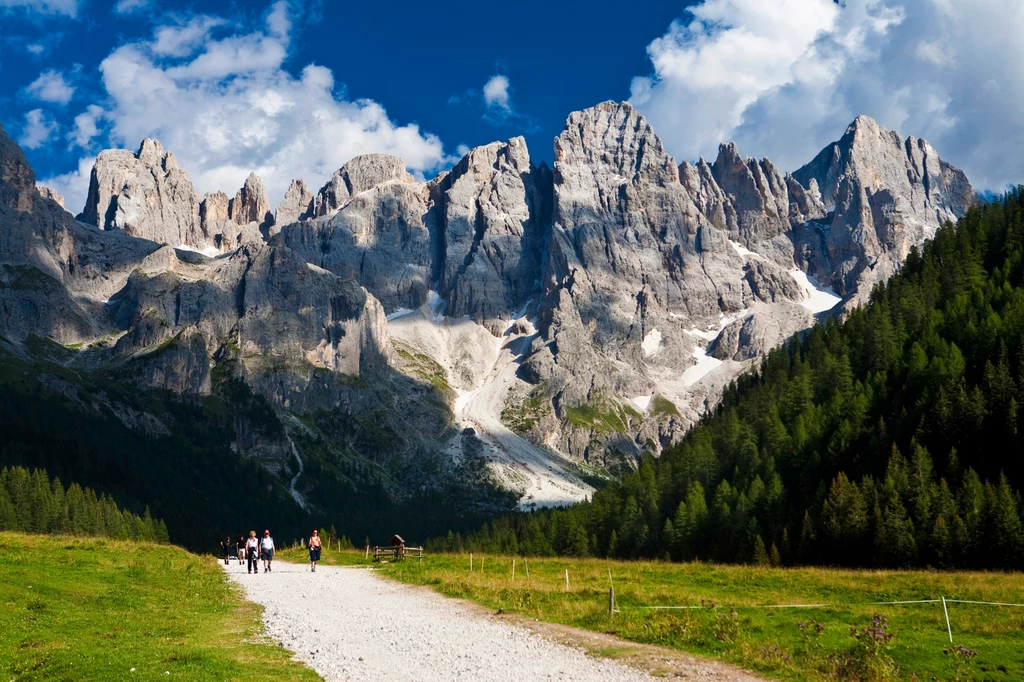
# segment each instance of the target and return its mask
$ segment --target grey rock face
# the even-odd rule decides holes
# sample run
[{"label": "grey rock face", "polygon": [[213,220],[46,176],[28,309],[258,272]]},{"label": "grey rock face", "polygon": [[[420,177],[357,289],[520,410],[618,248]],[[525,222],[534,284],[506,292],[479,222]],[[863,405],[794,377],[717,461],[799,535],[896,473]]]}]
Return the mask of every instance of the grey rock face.
[{"label": "grey rock face", "polygon": [[858,301],[867,296],[875,282],[882,281],[896,271],[912,246],[918,245],[943,223],[961,217],[977,197],[963,173],[944,162],[927,142],[912,137],[902,140],[899,135],[880,126],[869,117],[860,116],[851,124],[842,138],[824,149],[809,163],[794,173],[794,178],[806,188],[816,190],[829,215],[824,218],[818,235],[808,234],[807,251],[823,251],[828,260],[820,257],[812,274],[830,283],[838,293]]},{"label": "grey rock face", "polygon": [[259,228],[264,229],[273,223],[274,218],[270,208],[265,187],[261,179],[254,173],[250,173],[242,186],[228,205],[229,218],[242,227],[255,222]]},{"label": "grey rock face", "polygon": [[159,247],[156,243],[129,237],[119,231],[103,232],[79,223],[55,202],[42,197],[36,187],[34,174],[22,151],[0,128],[0,335],[19,342],[31,334],[54,339],[61,343],[78,343],[93,339],[104,331],[104,302],[120,288],[134,269]]},{"label": "grey rock face", "polygon": [[52,201],[64,209],[64,197],[52,189],[41,185],[37,185],[36,188],[42,198]]},{"label": "grey rock face", "polygon": [[368,154],[355,157],[336,172],[324,187],[320,189],[315,201],[315,215],[324,216],[338,209],[360,193],[389,182],[413,183],[414,179],[406,170],[404,162],[401,158],[384,154]]},{"label": "grey rock face", "polygon": [[199,201],[193,186],[173,155],[162,147],[158,141],[146,138],[135,154],[127,150],[107,150],[100,153],[92,170],[86,207],[82,215],[82,220],[106,230],[120,230],[130,235],[165,244],[176,245],[182,244],[199,248],[204,246],[199,217]]},{"label": "grey rock face", "polygon": [[435,200],[442,225],[435,229],[440,239],[437,276],[440,292],[447,304],[446,312],[453,317],[469,316],[481,323],[495,322],[494,329],[503,328],[498,321],[506,319],[539,292],[541,246],[548,219],[550,202],[546,169],[532,168],[525,140],[518,136],[506,143],[495,143],[474,149],[436,185]]},{"label": "grey rock face", "polygon": [[122,357],[141,356],[145,358],[140,380],[144,386],[169,388],[189,393],[210,391],[209,375],[215,351],[229,343],[235,345],[249,381],[267,390],[267,396],[289,406],[294,398],[260,382],[266,372],[289,374],[327,383],[342,381],[339,374],[357,378],[362,373],[387,369],[392,353],[381,305],[356,284],[307,263],[285,247],[244,246],[227,259],[182,261],[177,253],[166,247],[131,277],[113,309],[114,321],[127,332],[120,338],[114,351]]},{"label": "grey rock face", "polygon": [[273,238],[272,243],[285,245],[297,252],[307,261],[345,278],[359,282],[390,311],[399,308],[415,309],[425,303],[429,289],[432,263],[431,235],[425,220],[430,204],[429,190],[424,183],[387,181],[375,187],[361,190],[340,209],[327,216],[286,226]]},{"label": "grey rock face", "polygon": [[305,182],[300,179],[292,181],[277,209],[275,215],[273,233],[279,232],[281,226],[313,217],[314,213],[314,197],[307,189]]}]

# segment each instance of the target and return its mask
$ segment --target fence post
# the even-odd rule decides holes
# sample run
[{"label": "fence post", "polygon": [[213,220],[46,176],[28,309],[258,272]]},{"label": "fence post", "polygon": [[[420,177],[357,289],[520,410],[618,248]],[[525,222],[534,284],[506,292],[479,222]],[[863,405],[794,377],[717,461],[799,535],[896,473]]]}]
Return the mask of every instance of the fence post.
[{"label": "fence post", "polygon": [[570,590],[569,575],[568,569],[565,569],[565,588],[567,592]]},{"label": "fence post", "polygon": [[529,579],[529,575],[528,560],[526,560],[524,559],[526,571],[526,577],[528,581]]},{"label": "fence post", "polygon": [[949,637],[951,643],[953,642],[953,638],[948,613],[945,597],[943,596],[941,597],[946,621],[947,625],[947,629]]},{"label": "fence post", "polygon": [[615,598],[614,587],[610,587],[609,598],[609,616],[612,617],[615,611]]},{"label": "fence post", "polygon": [[367,560],[368,560],[369,548],[369,544],[367,544],[366,546],[365,557],[363,557]]},{"label": "fence post", "polygon": [[512,566],[512,574],[511,578],[514,583],[515,575],[515,569],[516,561],[517,560],[513,559]]},{"label": "fence post", "polygon": [[474,571],[473,570],[473,554],[471,551],[470,556],[470,572]]}]

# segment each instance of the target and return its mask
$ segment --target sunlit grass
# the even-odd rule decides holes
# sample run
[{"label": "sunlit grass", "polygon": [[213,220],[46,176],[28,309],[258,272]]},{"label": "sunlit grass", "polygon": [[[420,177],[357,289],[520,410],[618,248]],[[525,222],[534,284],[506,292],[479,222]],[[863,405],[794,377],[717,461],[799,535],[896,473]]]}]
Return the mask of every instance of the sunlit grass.
[{"label": "sunlit grass", "polygon": [[320,680],[314,672],[292,660],[290,653],[263,638],[259,607],[243,599],[211,557],[200,557],[174,547],[91,538],[55,537],[0,533],[0,555],[4,561],[0,578],[0,680],[144,680],[165,679],[208,680]]},{"label": "sunlit grass", "polygon": [[[637,642],[664,645],[724,660],[785,680],[829,679],[836,655],[853,645],[850,628],[869,626],[875,612],[886,616],[894,637],[890,654],[901,667],[902,679],[951,680],[949,656],[942,651],[950,645],[941,604],[873,606],[869,603],[941,598],[1024,603],[1024,576],[1016,573],[850,570],[815,568],[769,568],[597,560],[515,558],[515,575],[512,579],[512,557],[474,555],[471,573],[469,555],[438,555],[380,566],[383,574],[403,582],[430,586],[442,593],[533,618],[613,634]],[[949,613],[955,642],[980,653],[971,663],[975,679],[1011,682],[1024,679],[1024,608],[950,604]],[[364,552],[335,552],[325,552],[325,563],[365,565]],[[825,628],[820,634],[806,634],[796,625],[814,620]],[[829,604],[824,608],[765,609],[760,605]],[[620,613],[609,616],[609,589],[613,584]],[[641,606],[705,606],[690,610],[647,610]],[[293,561],[307,560],[302,550],[284,553]],[[570,589],[565,588],[565,570],[569,571]]]}]

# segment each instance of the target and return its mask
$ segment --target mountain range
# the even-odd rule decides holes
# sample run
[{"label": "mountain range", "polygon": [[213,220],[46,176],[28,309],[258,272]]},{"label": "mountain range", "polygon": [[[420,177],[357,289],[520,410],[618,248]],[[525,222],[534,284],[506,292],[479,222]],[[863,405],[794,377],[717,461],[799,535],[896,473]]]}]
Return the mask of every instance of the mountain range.
[{"label": "mountain range", "polygon": [[[46,360],[74,373],[105,371],[124,387],[200,400],[240,383],[271,407],[285,428],[266,431],[247,413],[235,414],[231,448],[286,483],[303,459],[295,439],[316,440],[392,472],[399,496],[436,488],[473,458],[484,461],[491,481],[514,492],[522,508],[567,504],[589,496],[596,479],[631,469],[643,452],[657,454],[682,438],[736,377],[785,340],[828,315],[843,316],[897,271],[910,252],[978,201],[968,179],[921,139],[902,137],[862,115],[806,165],[790,174],[723,143],[714,162],[676,163],[644,117],[627,103],[606,102],[571,115],[554,143],[554,167],[533,164],[522,137],[472,149],[450,170],[428,180],[414,178],[398,157],[372,153],[349,160],[315,194],[298,178],[273,210],[263,184],[253,173],[231,198],[221,191],[199,195],[172,153],[154,139],[143,140],[138,150],[101,151],[92,170],[86,207],[75,217],[53,191],[38,185],[21,149],[0,129],[0,333],[5,351],[25,361],[47,343]],[[158,432],[153,414],[109,406],[130,430]],[[304,480],[290,480],[296,504],[305,507]]]}]

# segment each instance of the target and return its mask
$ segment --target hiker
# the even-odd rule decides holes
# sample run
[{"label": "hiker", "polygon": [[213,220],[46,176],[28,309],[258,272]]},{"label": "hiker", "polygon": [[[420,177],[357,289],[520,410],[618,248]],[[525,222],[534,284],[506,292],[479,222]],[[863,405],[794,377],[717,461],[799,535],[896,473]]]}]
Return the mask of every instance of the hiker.
[{"label": "hiker", "polygon": [[245,545],[248,571],[250,574],[259,572],[259,540],[256,536],[256,530],[251,530]]},{"label": "hiker", "polygon": [[311,571],[315,572],[317,562],[320,560],[322,543],[317,530],[315,528],[312,532],[312,536],[309,538],[308,545],[311,567]]},{"label": "hiker", "polygon": [[235,544],[236,551],[238,560],[240,565],[245,562],[245,550],[246,538],[244,534],[239,536],[239,537]]},{"label": "hiker", "polygon": [[220,543],[224,556],[224,564],[228,566],[230,557],[234,554],[234,544],[231,540],[230,536],[226,536],[225,540]]},{"label": "hiker", "polygon": [[273,539],[269,530],[265,530],[261,544],[262,556],[264,563],[264,572],[271,572],[271,564],[275,548]]}]

